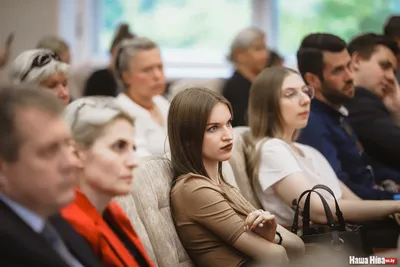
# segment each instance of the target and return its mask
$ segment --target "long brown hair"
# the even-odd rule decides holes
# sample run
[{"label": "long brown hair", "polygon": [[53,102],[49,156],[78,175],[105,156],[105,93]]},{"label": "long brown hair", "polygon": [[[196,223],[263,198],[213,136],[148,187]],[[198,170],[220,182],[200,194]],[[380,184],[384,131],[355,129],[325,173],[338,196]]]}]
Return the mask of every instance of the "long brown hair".
[{"label": "long brown hair", "polygon": [[[172,163],[176,177],[189,173],[193,173],[210,178],[203,163],[202,148],[204,135],[207,123],[213,109],[217,104],[221,103],[226,104],[232,115],[232,109],[230,103],[221,95],[209,89],[200,87],[192,87],[184,90],[177,94],[172,101],[169,109],[168,120],[168,132]],[[219,162],[219,174],[222,179],[222,164]]]}]

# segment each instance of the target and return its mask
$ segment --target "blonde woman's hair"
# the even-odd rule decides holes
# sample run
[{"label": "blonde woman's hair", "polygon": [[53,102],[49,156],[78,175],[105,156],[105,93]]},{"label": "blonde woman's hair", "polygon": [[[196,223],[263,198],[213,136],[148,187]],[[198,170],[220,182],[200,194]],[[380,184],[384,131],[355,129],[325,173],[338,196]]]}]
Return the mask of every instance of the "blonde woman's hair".
[{"label": "blonde woman's hair", "polygon": [[264,70],[259,74],[253,82],[251,87],[249,101],[249,108],[248,112],[249,124],[253,138],[257,141],[265,137],[277,138],[281,138],[284,132],[280,104],[281,90],[284,79],[291,74],[299,74],[296,71],[285,67],[272,67]]},{"label": "blonde woman's hair", "polygon": [[[250,91],[248,115],[249,121],[250,131],[243,134],[244,148],[246,159],[246,169],[254,190],[257,190],[259,186],[258,177],[258,172],[261,156],[261,149],[264,142],[270,138],[282,138],[284,133],[283,122],[280,104],[282,84],[286,77],[292,74],[299,74],[294,70],[283,67],[271,67],[262,71],[253,82]],[[292,140],[294,140],[298,134],[296,130]]]},{"label": "blonde woman's hair", "polygon": [[[27,50],[18,55],[11,65],[9,75],[10,81],[14,84],[24,84],[39,85],[42,81],[46,79],[52,75],[57,73],[61,73],[68,77],[69,69],[69,65],[61,61],[60,60],[57,54],[50,50],[46,49],[30,49],[32,50]],[[37,66],[33,66],[35,61],[43,61],[44,63]]]},{"label": "blonde woman's hair", "polygon": [[128,115],[118,103],[114,97],[98,96],[91,96],[80,98],[74,101],[67,106],[64,113],[64,118],[70,127],[73,140],[79,145],[86,147],[90,147],[102,133],[105,127],[112,122],[119,118],[125,119],[133,125],[135,120],[135,119]]}]

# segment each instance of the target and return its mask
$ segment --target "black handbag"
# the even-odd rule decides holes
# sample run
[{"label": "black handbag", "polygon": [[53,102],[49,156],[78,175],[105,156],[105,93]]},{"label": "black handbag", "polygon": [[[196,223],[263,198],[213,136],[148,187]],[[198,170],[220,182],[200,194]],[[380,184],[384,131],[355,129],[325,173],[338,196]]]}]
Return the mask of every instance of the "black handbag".
[{"label": "black handbag", "polygon": [[[304,196],[306,196],[304,207],[302,220],[303,224],[302,233],[298,234],[298,220],[300,209],[299,204],[296,208],[291,231],[300,236],[306,246],[306,256],[310,256],[316,261],[320,260],[322,265],[324,261],[335,261],[336,266],[344,266],[349,265],[349,256],[361,257],[365,257],[372,254],[372,249],[366,245],[363,232],[362,226],[352,229],[347,227],[338,203],[334,194],[330,188],[324,185],[318,184],[311,189],[304,192],[299,196],[298,204]],[[310,202],[312,193],[316,193],[321,200],[327,220],[327,225],[315,224],[310,225]],[[326,191],[333,196],[335,203],[335,211],[338,221],[335,221],[330,208],[325,198],[315,189],[321,189]]]}]

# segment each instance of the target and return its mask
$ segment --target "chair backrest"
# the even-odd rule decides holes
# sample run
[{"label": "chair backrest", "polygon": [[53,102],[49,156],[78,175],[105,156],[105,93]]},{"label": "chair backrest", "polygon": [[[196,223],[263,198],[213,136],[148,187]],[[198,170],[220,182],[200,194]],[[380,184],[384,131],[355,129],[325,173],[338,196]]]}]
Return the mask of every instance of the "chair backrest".
[{"label": "chair backrest", "polygon": [[246,168],[246,158],[244,150],[245,144],[242,135],[249,131],[249,127],[240,126],[234,128],[234,137],[235,135],[234,141],[231,159],[229,161],[233,171],[237,184],[238,188],[243,196],[256,208],[261,208],[261,206],[251,184],[250,178],[247,173]]},{"label": "chair backrest", "polygon": [[[161,267],[190,267],[194,266],[182,245],[177,234],[171,214],[170,209],[170,191],[172,182],[173,174],[171,162],[167,158],[158,156],[159,157],[151,157],[144,159],[137,169],[134,172],[134,180],[130,196],[134,202],[128,205],[122,202],[128,201],[124,198],[118,200],[139,233],[139,230],[135,224],[135,220],[132,216],[139,216],[150,241],[155,257],[154,263]],[[128,213],[132,205],[136,205],[137,213]],[[140,233],[137,234],[141,237]]]},{"label": "chair backrest", "polygon": [[239,189],[232,167],[229,162],[230,161],[226,161],[222,163],[222,172],[226,182],[231,185]]}]

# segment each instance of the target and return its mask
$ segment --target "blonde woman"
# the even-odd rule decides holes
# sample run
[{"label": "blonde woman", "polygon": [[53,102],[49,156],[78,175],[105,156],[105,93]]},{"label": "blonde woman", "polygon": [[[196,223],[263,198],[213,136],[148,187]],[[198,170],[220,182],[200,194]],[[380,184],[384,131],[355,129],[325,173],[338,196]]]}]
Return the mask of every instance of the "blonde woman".
[{"label": "blonde woman", "polygon": [[66,109],[65,118],[70,127],[79,163],[79,169],[77,173],[78,187],[76,191],[76,199],[73,204],[62,210],[62,214],[70,223],[90,244],[104,266],[138,266],[142,267],[153,266],[137,235],[131,225],[129,220],[122,210],[112,199],[114,197],[129,194],[133,177],[132,171],[137,165],[135,159],[134,120],[127,113],[123,112],[112,97],[85,97],[72,102]]},{"label": "blonde woman", "polygon": [[[339,202],[345,220],[359,222],[384,218],[391,214],[400,212],[400,201],[388,200],[371,201],[367,200],[362,200],[340,181],[330,165],[320,152],[309,146],[300,144],[295,141],[298,131],[307,125],[310,109],[310,101],[314,95],[314,89],[306,85],[299,74],[295,71],[284,67],[273,67],[265,70],[257,77],[252,86],[249,104],[249,119],[252,138],[256,145],[257,151],[254,165],[256,168],[252,171],[254,180],[253,184],[261,204],[275,215],[279,223],[285,226],[290,226],[293,221],[294,212],[293,207],[298,204],[297,199],[303,191],[310,189],[317,184],[323,184],[331,188]],[[311,198],[311,220],[318,223],[327,223],[322,203],[318,197],[313,194]],[[320,192],[326,197],[332,210],[334,210],[334,202],[331,196],[324,191]],[[397,243],[397,236],[394,236],[394,243]],[[398,226],[394,220],[392,225]],[[302,200],[300,207],[304,204]]]},{"label": "blonde woman", "polygon": [[10,79],[13,84],[29,84],[38,86],[45,89],[49,90],[54,94],[67,106],[70,101],[70,97],[67,79],[69,70],[69,65],[61,61],[60,57],[57,54],[50,50],[42,49],[33,49],[22,52],[12,63],[10,70]]}]

